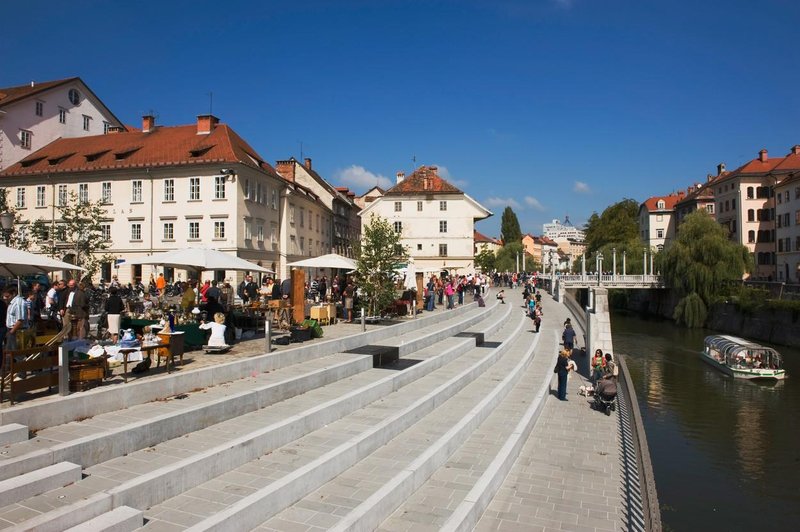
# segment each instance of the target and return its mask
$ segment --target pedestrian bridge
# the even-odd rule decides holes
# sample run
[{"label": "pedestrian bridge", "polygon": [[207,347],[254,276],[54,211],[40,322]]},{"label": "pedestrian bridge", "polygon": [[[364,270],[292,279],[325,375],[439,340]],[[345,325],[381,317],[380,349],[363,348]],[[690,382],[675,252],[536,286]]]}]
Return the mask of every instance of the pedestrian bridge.
[{"label": "pedestrian bridge", "polygon": [[556,280],[557,288],[566,289],[597,288],[595,287],[626,289],[661,289],[665,288],[663,277],[659,275],[648,274],[644,275],[599,274],[585,274],[557,275]]}]

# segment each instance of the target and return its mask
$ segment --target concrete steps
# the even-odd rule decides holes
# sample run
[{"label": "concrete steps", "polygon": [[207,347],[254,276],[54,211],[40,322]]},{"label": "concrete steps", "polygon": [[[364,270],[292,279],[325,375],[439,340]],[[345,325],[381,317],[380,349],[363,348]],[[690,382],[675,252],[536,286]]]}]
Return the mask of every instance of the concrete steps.
[{"label": "concrete steps", "polygon": [[[166,530],[173,526],[189,527],[194,530],[239,530],[252,528],[365,458],[435,411],[443,418],[438,424],[447,424],[448,411],[440,406],[477,379],[491,382],[486,370],[505,358],[508,344],[497,341],[472,350],[455,360],[396,392],[283,447],[147,511],[148,525],[144,528],[152,530]],[[504,319],[506,323],[495,340],[511,340],[519,331],[519,321]],[[418,446],[405,442],[399,445],[403,456],[413,453]],[[472,389],[472,399],[479,400],[484,392]],[[210,508],[205,502],[213,502],[215,508]],[[219,502],[229,500],[229,504]]]},{"label": "concrete steps", "polygon": [[[462,313],[424,330],[411,332],[392,339],[410,353],[415,347],[430,345],[414,353],[419,363],[402,371],[367,370],[321,386],[245,414],[222,415],[227,419],[193,432],[105,461],[87,469],[88,478],[71,486],[0,509],[0,524],[21,523],[21,529],[54,530],[76,525],[123,505],[143,509],[175,496],[350,413],[456,359],[476,341],[472,338],[442,337],[444,331],[452,335],[481,320],[484,332],[496,330],[507,315],[501,311],[496,317],[482,309],[471,313]],[[197,419],[204,419],[195,410],[207,408],[208,402],[196,398],[197,405],[181,402],[166,408],[188,409]],[[116,415],[126,415],[132,420],[127,426],[141,424],[139,430],[146,432],[154,427],[127,411]],[[217,399],[223,412],[227,403],[236,401],[239,394]],[[352,358],[347,364],[357,364],[358,355],[339,355]]]}]

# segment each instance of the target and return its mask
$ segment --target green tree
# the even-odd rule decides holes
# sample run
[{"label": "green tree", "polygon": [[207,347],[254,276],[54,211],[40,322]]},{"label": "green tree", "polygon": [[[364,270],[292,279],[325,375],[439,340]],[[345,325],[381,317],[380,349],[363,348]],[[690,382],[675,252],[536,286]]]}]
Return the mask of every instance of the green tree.
[{"label": "green tree", "polygon": [[608,245],[616,246],[619,250],[625,244],[633,245],[640,240],[639,233],[638,219],[639,203],[632,199],[626,198],[606,208],[600,216],[594,213],[590,216],[585,228],[585,240],[588,253],[592,254]]},{"label": "green tree", "polygon": [[707,308],[714,296],[722,291],[724,284],[728,281],[741,279],[744,273],[752,268],[752,259],[747,248],[729,240],[726,229],[715,222],[705,211],[701,210],[688,215],[678,229],[675,241],[665,250],[662,261],[664,278],[668,286],[677,291],[681,298],[676,308],[673,316],[677,323],[693,327],[703,326],[707,316]]},{"label": "green tree", "polygon": [[102,225],[107,213],[101,201],[91,202],[81,202],[75,193],[71,192],[65,205],[57,206],[58,218],[54,220],[37,219],[31,226],[31,237],[41,251],[55,258],[72,256],[72,262],[86,269],[85,277],[91,278],[98,270],[101,263],[112,261],[114,257],[104,252],[111,244],[104,238]]},{"label": "green tree", "polygon": [[373,214],[368,224],[364,228],[360,245],[356,251],[357,268],[355,278],[359,291],[363,296],[362,308],[366,308],[369,315],[376,316],[393,302],[395,298],[395,265],[407,259],[407,252],[400,243],[401,235],[395,231],[388,220]]},{"label": "green tree", "polygon": [[513,243],[521,243],[522,235],[518,219],[511,207],[506,207],[502,213],[501,224],[501,236],[504,246]]},{"label": "green tree", "polygon": [[[517,257],[519,257],[519,269],[521,270],[523,266],[523,259],[524,247],[520,241],[516,242],[510,242],[505,245],[498,251],[494,268],[498,271],[516,271],[517,265]],[[525,262],[525,270],[532,271],[539,268],[538,264],[534,259],[532,255],[526,253]]]},{"label": "green tree", "polygon": [[474,261],[476,266],[480,268],[482,272],[487,273],[495,270],[496,261],[496,257],[495,253],[489,250],[487,245],[483,244],[479,253],[475,257]]},{"label": "green tree", "polygon": [[[14,226],[9,235],[9,246],[15,248],[25,250],[29,248],[28,227],[23,223],[18,214],[15,207],[8,202],[9,196],[9,191],[5,188],[0,188],[0,213],[11,212],[14,216]],[[1,242],[5,245],[5,235],[3,233]]]}]

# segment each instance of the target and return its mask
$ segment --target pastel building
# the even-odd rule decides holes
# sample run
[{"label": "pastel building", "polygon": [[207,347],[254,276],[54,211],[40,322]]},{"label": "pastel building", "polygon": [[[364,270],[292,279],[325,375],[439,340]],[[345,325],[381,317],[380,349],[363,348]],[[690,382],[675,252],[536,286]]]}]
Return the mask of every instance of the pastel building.
[{"label": "pastel building", "polygon": [[684,198],[685,193],[681,191],[667,196],[656,196],[649,198],[639,206],[639,225],[642,241],[652,249],[663,250],[676,236],[676,226],[675,205]]}]

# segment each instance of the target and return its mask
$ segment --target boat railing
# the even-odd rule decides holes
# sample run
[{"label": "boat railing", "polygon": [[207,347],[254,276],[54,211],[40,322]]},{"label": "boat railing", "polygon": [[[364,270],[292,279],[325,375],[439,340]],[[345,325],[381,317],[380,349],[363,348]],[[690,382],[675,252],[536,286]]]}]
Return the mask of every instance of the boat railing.
[{"label": "boat railing", "polygon": [[636,450],[636,457],[642,501],[642,523],[646,532],[661,532],[662,528],[660,512],[653,469],[649,449],[634,387],[623,355],[617,353],[615,359],[619,368],[619,384],[622,388],[623,393],[618,395],[618,399],[625,400],[627,412],[631,412],[630,430]]}]

